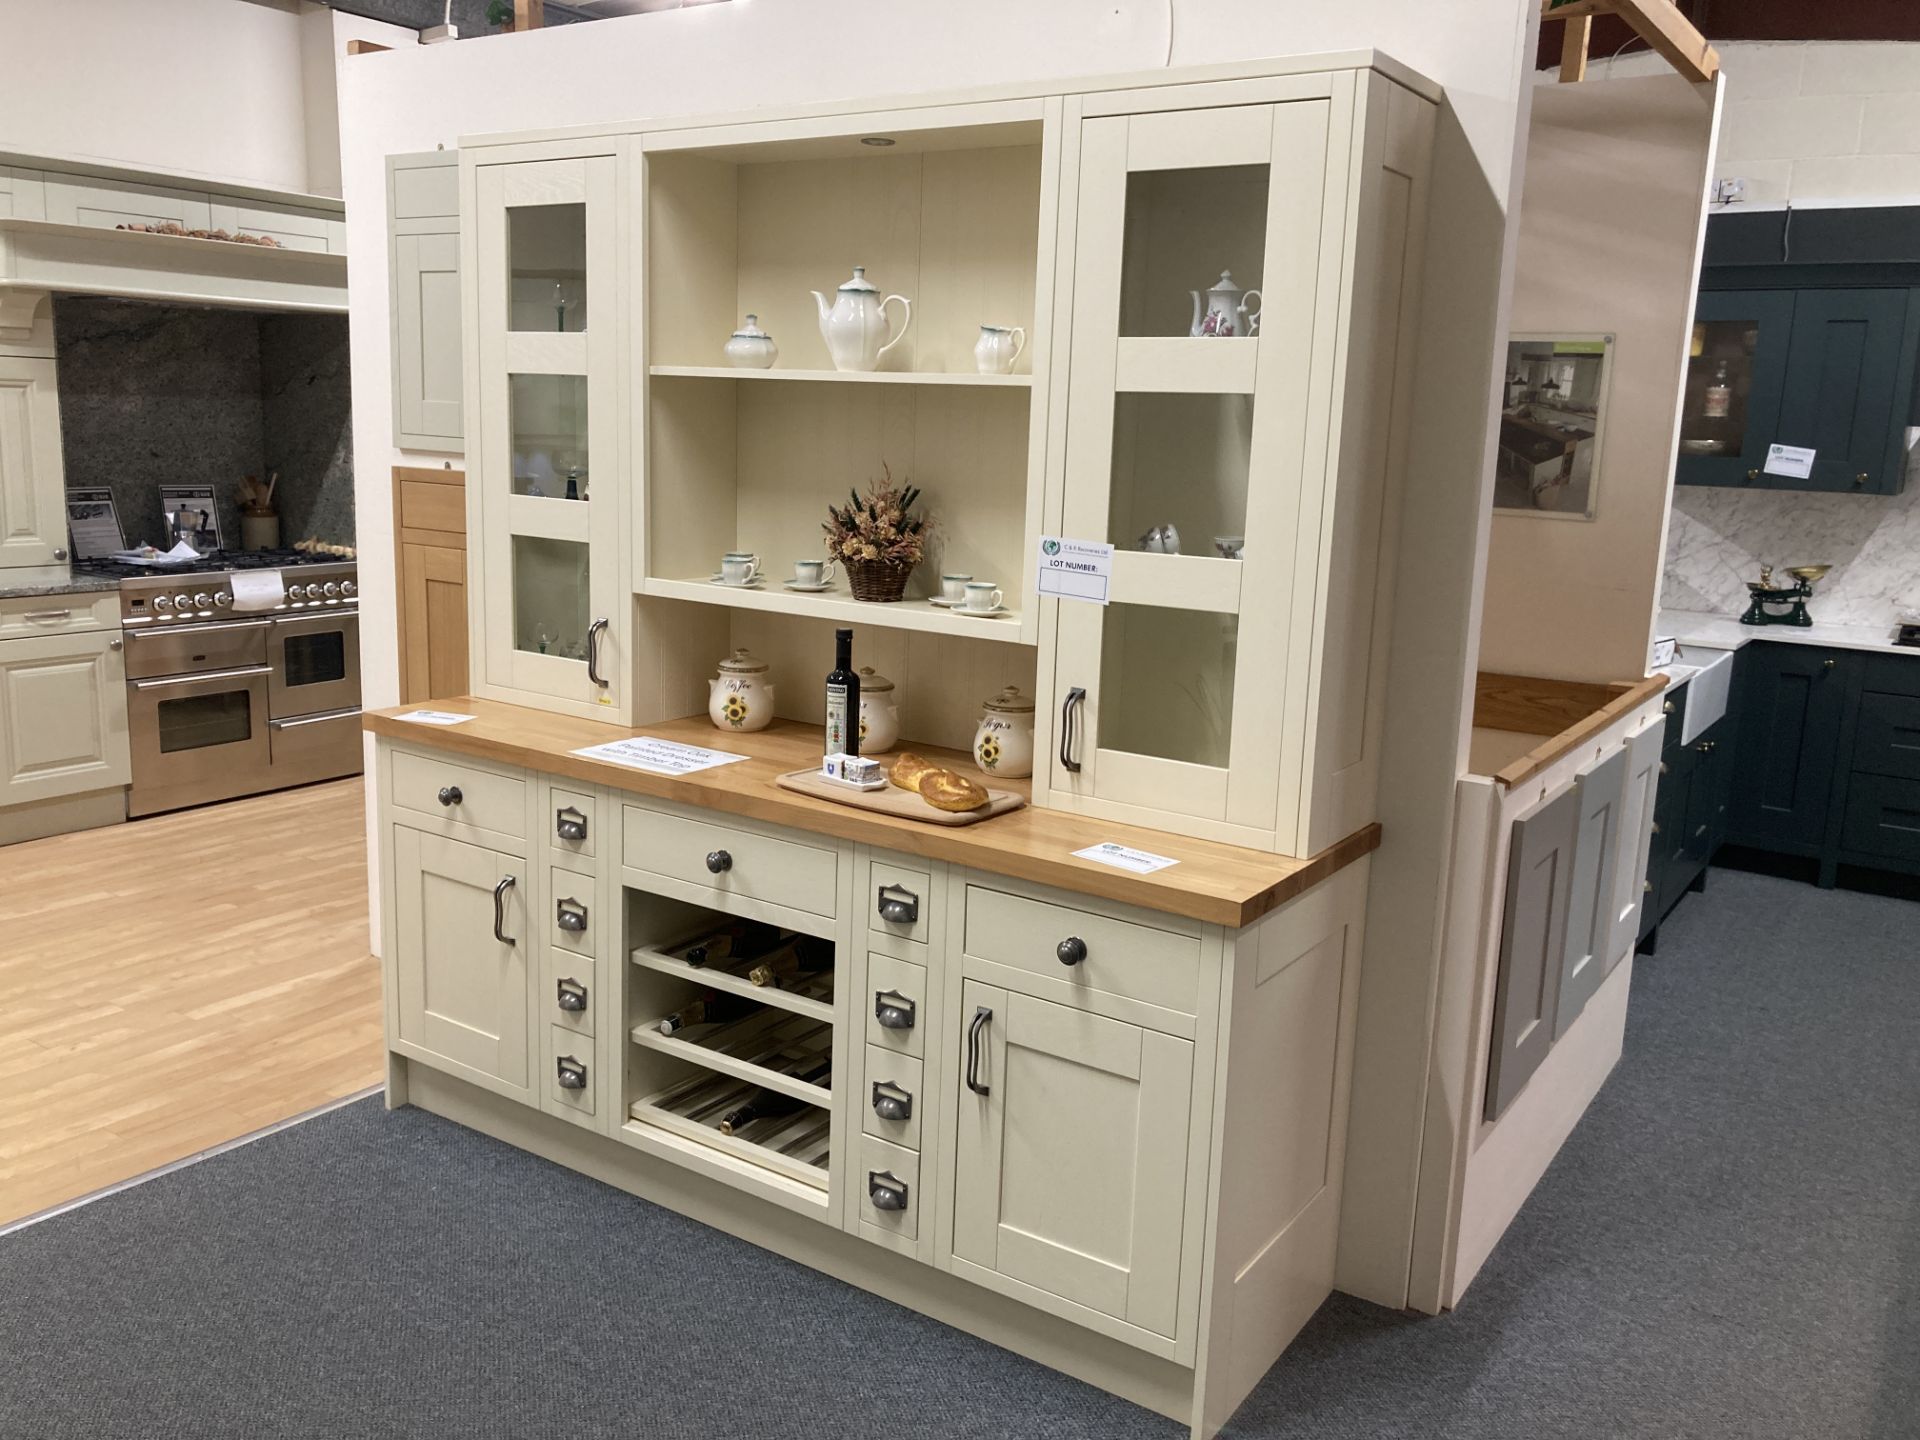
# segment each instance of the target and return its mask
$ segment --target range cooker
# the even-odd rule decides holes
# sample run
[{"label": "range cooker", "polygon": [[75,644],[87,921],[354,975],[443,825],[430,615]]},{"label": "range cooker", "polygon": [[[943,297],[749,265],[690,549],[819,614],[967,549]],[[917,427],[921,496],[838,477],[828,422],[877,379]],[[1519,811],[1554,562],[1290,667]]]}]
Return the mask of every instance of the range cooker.
[{"label": "range cooker", "polygon": [[[356,564],[294,551],[213,555],[196,564],[156,573],[142,569],[120,579],[120,606],[126,654],[132,772],[128,811],[132,817],[362,772]],[[236,601],[234,572],[284,570],[278,581],[262,575],[267,598]]]}]

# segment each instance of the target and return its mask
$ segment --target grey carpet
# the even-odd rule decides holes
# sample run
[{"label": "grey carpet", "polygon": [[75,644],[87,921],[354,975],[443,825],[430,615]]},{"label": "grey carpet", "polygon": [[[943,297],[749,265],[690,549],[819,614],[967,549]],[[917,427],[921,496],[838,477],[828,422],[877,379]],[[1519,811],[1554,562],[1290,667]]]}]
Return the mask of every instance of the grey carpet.
[{"label": "grey carpet", "polygon": [[[637,1437],[1179,1437],[1183,1427],[640,1201],[415,1111],[387,1114],[369,1100],[0,1240],[0,1437]],[[1339,1297],[1328,1303],[1230,1426],[1232,1437],[1831,1437],[1909,1440],[1920,1431],[1920,915],[1912,904],[1718,870],[1663,928],[1661,954],[1638,966],[1626,1058],[1457,1313],[1419,1320]]]}]

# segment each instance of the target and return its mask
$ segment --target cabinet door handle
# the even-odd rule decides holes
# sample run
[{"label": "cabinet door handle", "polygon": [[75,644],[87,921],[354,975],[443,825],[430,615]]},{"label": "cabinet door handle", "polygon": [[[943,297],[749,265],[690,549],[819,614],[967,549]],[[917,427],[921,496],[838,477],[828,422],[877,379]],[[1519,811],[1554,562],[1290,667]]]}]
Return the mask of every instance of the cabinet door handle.
[{"label": "cabinet door handle", "polygon": [[580,1091],[586,1088],[588,1076],[587,1067],[572,1056],[563,1056],[556,1060],[557,1081],[562,1089]]},{"label": "cabinet door handle", "polygon": [[1086,693],[1085,688],[1076,686],[1070,689],[1062,705],[1059,758],[1063,769],[1071,773],[1079,773],[1082,767],[1080,761],[1073,757],[1077,749],[1074,721],[1084,704]]},{"label": "cabinet door handle", "polygon": [[874,1017],[883,1028],[900,1030],[913,1029],[916,1022],[916,1002],[896,991],[875,992]]},{"label": "cabinet door handle", "polygon": [[463,794],[459,786],[445,786],[438,791],[437,798],[439,803],[448,808],[457,806],[463,802]]},{"label": "cabinet door handle", "polygon": [[1823,660],[1823,669],[1829,671],[1835,669],[1837,664],[1837,659],[1833,657],[1829,657]]},{"label": "cabinet door handle", "polygon": [[120,638],[114,638],[109,640],[107,648],[111,651],[118,652],[124,649],[124,640]]},{"label": "cabinet door handle", "polygon": [[588,1007],[589,993],[585,986],[572,977],[562,977],[557,982],[556,1004],[560,1010],[572,1013],[583,1013]]},{"label": "cabinet door handle", "polygon": [[53,622],[71,618],[72,612],[70,608],[23,612],[22,619],[27,622]]},{"label": "cabinet door handle", "polygon": [[1085,961],[1088,955],[1088,948],[1085,941],[1077,936],[1070,936],[1058,943],[1056,950],[1057,957],[1064,966],[1073,967]]},{"label": "cabinet door handle", "polygon": [[719,849],[708,853],[705,859],[705,864],[710,873],[719,874],[729,871],[732,867],[733,861],[729,851],[723,849]]},{"label": "cabinet door handle", "polygon": [[1745,479],[1749,482],[1754,482],[1758,480],[1761,472],[1758,468],[1748,469]]},{"label": "cabinet door handle", "polygon": [[588,832],[588,824],[586,814],[570,806],[562,808],[556,812],[556,833],[559,839],[573,842],[584,841]]},{"label": "cabinet door handle", "polygon": [[594,685],[604,688],[610,683],[598,672],[599,650],[599,637],[608,628],[609,622],[605,617],[594,619],[588,629],[586,640],[588,677]]},{"label": "cabinet door handle", "polygon": [[991,1022],[993,1012],[989,1007],[979,1006],[969,1026],[968,1037],[966,1080],[967,1087],[975,1094],[987,1097],[990,1093],[990,1086],[981,1076],[980,1042],[983,1028]]},{"label": "cabinet door handle", "polygon": [[584,933],[588,926],[589,912],[587,907],[572,896],[556,900],[556,923],[561,930],[576,933]]},{"label": "cabinet door handle", "polygon": [[511,947],[516,945],[516,941],[504,933],[505,913],[505,899],[507,892],[517,884],[517,877],[509,875],[502,878],[493,889],[494,918],[493,927],[493,935],[496,940]]},{"label": "cabinet door handle", "polygon": [[913,1112],[913,1097],[911,1093],[888,1082],[877,1081],[872,1084],[872,1108],[882,1119],[901,1122],[909,1120]]},{"label": "cabinet door handle", "polygon": [[1868,472],[1858,472],[1854,478],[1853,483],[1854,487],[1859,488],[1865,487],[1869,483],[1870,477]]},{"label": "cabinet door handle", "polygon": [[898,885],[882,885],[877,892],[877,908],[880,918],[885,922],[899,924],[911,924],[916,922],[919,916],[919,898],[915,892]]},{"label": "cabinet door handle", "polygon": [[869,1192],[870,1202],[876,1210],[903,1212],[908,1208],[909,1186],[888,1171],[869,1172]]}]

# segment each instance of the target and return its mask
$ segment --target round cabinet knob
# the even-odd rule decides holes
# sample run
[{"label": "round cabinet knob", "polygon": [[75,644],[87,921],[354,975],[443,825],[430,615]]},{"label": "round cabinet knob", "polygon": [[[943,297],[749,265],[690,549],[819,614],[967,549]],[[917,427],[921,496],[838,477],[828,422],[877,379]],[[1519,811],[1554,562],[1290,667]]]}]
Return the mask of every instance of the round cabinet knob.
[{"label": "round cabinet knob", "polygon": [[56,548],[52,553],[52,559],[56,562],[65,562],[69,560],[69,551],[63,548]]},{"label": "round cabinet knob", "polygon": [[158,612],[164,612],[171,611],[173,604],[172,597],[165,595],[160,595],[155,597],[152,603],[154,608]]},{"label": "round cabinet knob", "polygon": [[1837,664],[1837,659],[1830,657],[1823,660],[1823,669],[1828,670],[1833,670]]},{"label": "round cabinet knob", "polygon": [[330,598],[337,597],[340,593],[340,588],[338,584],[334,582],[326,582],[321,589],[324,596]]},{"label": "round cabinet knob", "polygon": [[357,593],[357,583],[352,580],[346,580],[340,583],[340,592],[343,597],[354,597]]},{"label": "round cabinet knob", "polygon": [[730,853],[723,849],[708,853],[705,859],[706,868],[712,873],[719,874],[730,870],[733,862]]},{"label": "round cabinet knob", "polygon": [[461,804],[463,800],[462,790],[457,786],[445,786],[438,791],[437,799],[443,806],[452,807]]},{"label": "round cabinet knob", "polygon": [[1663,714],[1670,715],[1674,713],[1675,707],[1672,700],[1663,702]]},{"label": "round cabinet knob", "polygon": [[1086,960],[1088,953],[1088,948],[1084,940],[1076,936],[1071,936],[1059,942],[1056,950],[1057,956],[1062,964],[1071,967],[1079,964]]},{"label": "round cabinet knob", "polygon": [[1759,469],[1755,468],[1747,470],[1745,478],[1749,482],[1753,482],[1758,480],[1761,473]]},{"label": "round cabinet knob", "polygon": [[1856,488],[1860,488],[1864,487],[1869,483],[1870,475],[1868,472],[1860,472],[1854,477],[1853,484]]}]

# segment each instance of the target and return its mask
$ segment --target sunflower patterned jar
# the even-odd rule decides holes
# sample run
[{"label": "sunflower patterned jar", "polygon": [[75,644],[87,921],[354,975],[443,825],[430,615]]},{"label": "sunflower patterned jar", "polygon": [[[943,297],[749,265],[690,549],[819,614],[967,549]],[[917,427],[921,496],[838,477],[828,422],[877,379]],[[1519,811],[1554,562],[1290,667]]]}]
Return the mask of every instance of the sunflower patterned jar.
[{"label": "sunflower patterned jar", "polygon": [[722,731],[748,732],[766,729],[774,715],[774,684],[767,676],[768,664],[741,647],[719,663],[717,676],[709,681],[709,716],[714,726]]},{"label": "sunflower patterned jar", "polygon": [[884,753],[894,749],[899,739],[899,719],[894,682],[869,666],[860,668],[860,753],[864,755]]},{"label": "sunflower patterned jar", "polygon": [[1034,701],[1015,686],[1010,686],[985,702],[973,745],[973,755],[982,770],[991,776],[1019,778],[1032,775],[1034,744]]}]

